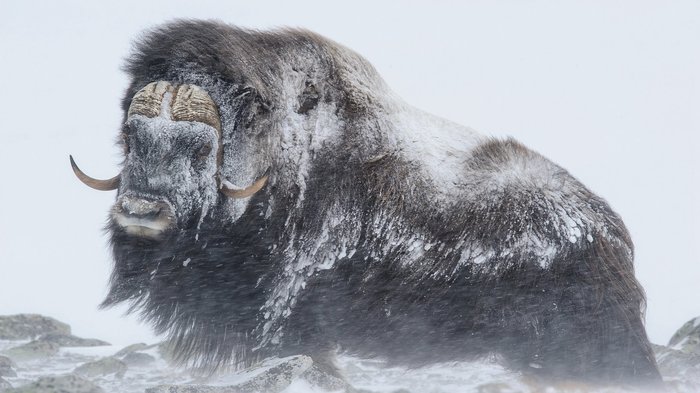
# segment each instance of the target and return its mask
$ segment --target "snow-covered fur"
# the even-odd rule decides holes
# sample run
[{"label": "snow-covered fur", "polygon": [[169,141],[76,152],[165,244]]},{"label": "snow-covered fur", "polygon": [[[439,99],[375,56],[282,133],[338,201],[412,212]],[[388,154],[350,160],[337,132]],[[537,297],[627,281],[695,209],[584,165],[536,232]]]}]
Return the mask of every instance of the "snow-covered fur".
[{"label": "snow-covered fur", "polygon": [[[496,140],[412,108],[391,92],[371,65],[350,49],[304,30],[251,31],[209,21],[176,21],[147,32],[137,43],[125,67],[132,80],[123,101],[126,139],[134,135],[125,158],[119,195],[132,193],[158,196],[168,201],[177,219],[175,228],[157,240],[126,234],[115,221],[110,226],[115,265],[104,307],[126,301],[160,332],[168,334],[177,357],[188,364],[207,367],[246,366],[265,356],[304,353],[331,367],[330,353],[336,349],[410,365],[468,359],[496,352],[512,367],[553,378],[620,380],[656,380],[659,376],[643,325],[644,294],[633,273],[633,246],[624,225],[604,200],[593,194],[565,170],[513,140]],[[223,160],[219,169],[212,159],[197,163],[189,158],[200,142],[215,139],[214,129],[203,124],[125,115],[136,91],[154,81],[196,85],[209,92],[221,115]],[[247,199],[230,199],[216,190],[215,171],[234,184],[248,185],[269,168],[269,180],[264,189]]]}]

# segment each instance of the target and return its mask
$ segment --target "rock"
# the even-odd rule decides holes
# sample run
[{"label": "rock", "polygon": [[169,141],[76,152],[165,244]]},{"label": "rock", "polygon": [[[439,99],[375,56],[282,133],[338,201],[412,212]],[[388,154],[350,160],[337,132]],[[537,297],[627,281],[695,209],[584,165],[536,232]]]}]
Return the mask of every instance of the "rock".
[{"label": "rock", "polygon": [[302,355],[298,355],[289,358],[281,359],[282,362],[271,367],[265,371],[255,376],[248,381],[242,383],[236,386],[241,393],[266,392],[272,393],[275,392],[280,392],[290,385],[292,381],[310,369],[314,363],[310,357]]},{"label": "rock", "polygon": [[122,360],[130,367],[142,367],[147,366],[155,362],[156,358],[148,354],[139,352],[131,352],[125,356]]},{"label": "rock", "polygon": [[114,357],[121,358],[125,356],[130,353],[140,351],[151,348],[152,346],[153,345],[148,345],[144,343],[136,343],[123,348],[113,355]]},{"label": "rock", "polygon": [[700,355],[700,317],[696,317],[683,325],[672,337],[669,342],[668,346],[685,352]]},{"label": "rock", "polygon": [[16,377],[17,375],[13,369],[18,366],[9,358],[4,356],[0,356],[0,377]]},{"label": "rock", "polygon": [[0,377],[0,392],[7,392],[9,388],[10,390],[12,387],[12,385],[8,382],[4,380],[4,379]]},{"label": "rock", "polygon": [[71,331],[70,326],[52,318],[34,314],[16,314],[18,315],[0,316],[0,339],[7,340],[16,340],[33,339],[41,335],[53,333],[66,334],[70,335]]},{"label": "rock", "polygon": [[658,366],[661,373],[664,377],[680,377],[697,375],[696,379],[700,379],[700,355],[658,345],[652,344],[652,348],[654,351]]},{"label": "rock", "polygon": [[77,376],[68,374],[59,376],[43,377],[37,381],[21,387],[7,390],[5,393],[86,393],[104,393],[104,390],[92,382],[83,379]]},{"label": "rock", "polygon": [[32,360],[43,359],[56,355],[59,351],[60,348],[57,344],[53,343],[35,340],[25,344],[5,350],[1,353],[17,362],[30,361]]},{"label": "rock", "polygon": [[82,338],[68,334],[54,333],[50,333],[41,336],[37,341],[43,341],[55,343],[61,347],[84,347],[105,346],[112,345],[104,341],[96,339],[90,339]]},{"label": "rock", "polygon": [[145,393],[253,393],[257,392],[274,393],[280,392],[288,387],[295,379],[299,377],[311,368],[313,364],[312,359],[307,356],[299,355],[287,358],[279,359],[279,363],[275,364],[264,371],[239,384],[227,386],[183,385],[162,385],[152,388],[147,389]]},{"label": "rock", "polygon": [[124,362],[114,357],[107,357],[94,361],[85,363],[76,368],[73,373],[79,376],[87,378],[93,378],[101,376],[105,376],[114,374],[116,377],[121,378],[126,372],[128,367]]},{"label": "rock", "polygon": [[337,391],[343,389],[347,390],[350,386],[345,380],[340,377],[330,374],[315,364],[313,364],[310,368],[301,374],[301,378],[307,381],[311,385],[322,389],[326,391]]}]

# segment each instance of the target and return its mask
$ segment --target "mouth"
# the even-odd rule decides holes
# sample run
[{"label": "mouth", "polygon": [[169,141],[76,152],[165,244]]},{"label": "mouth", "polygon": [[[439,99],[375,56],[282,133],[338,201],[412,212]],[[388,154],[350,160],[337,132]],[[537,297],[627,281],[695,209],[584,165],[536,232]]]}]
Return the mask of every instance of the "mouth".
[{"label": "mouth", "polygon": [[130,235],[152,239],[160,239],[169,227],[169,223],[165,220],[154,220],[130,217],[120,214],[115,214],[114,217],[115,222],[128,234]]}]

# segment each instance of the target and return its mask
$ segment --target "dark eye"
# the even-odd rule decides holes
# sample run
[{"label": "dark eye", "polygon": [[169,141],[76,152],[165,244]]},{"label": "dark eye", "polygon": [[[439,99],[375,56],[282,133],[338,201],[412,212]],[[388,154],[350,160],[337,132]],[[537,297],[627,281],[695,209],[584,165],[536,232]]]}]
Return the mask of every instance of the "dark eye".
[{"label": "dark eye", "polygon": [[250,135],[254,135],[260,132],[261,128],[252,127],[255,120],[260,119],[265,115],[271,111],[271,107],[269,102],[265,101],[262,97],[256,95],[250,102],[246,117],[244,118],[243,123],[244,126],[247,130]]},{"label": "dark eye", "polygon": [[204,145],[197,150],[196,156],[198,159],[202,159],[208,157],[212,149],[212,147],[211,143],[205,143]]},{"label": "dark eye", "polygon": [[299,106],[296,113],[305,114],[317,107],[320,97],[320,95],[315,85],[308,81],[307,80],[305,89],[299,98]]}]

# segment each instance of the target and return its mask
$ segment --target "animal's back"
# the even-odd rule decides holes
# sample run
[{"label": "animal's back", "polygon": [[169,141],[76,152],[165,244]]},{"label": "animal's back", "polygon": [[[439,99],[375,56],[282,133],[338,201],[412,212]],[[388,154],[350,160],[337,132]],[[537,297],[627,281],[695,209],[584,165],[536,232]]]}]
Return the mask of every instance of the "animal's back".
[{"label": "animal's back", "polygon": [[[637,366],[630,372],[641,378],[653,378],[657,374],[640,315],[644,302],[644,293],[633,275],[633,245],[621,220],[604,200],[592,193],[565,170],[513,140],[499,140],[477,137],[456,161],[460,166],[459,178],[452,186],[452,198],[445,202],[443,192],[427,190],[427,199],[437,207],[418,211],[409,206],[372,217],[360,225],[367,228],[360,251],[320,278],[320,288],[332,287],[340,295],[314,313],[322,326],[333,326],[332,341],[343,343],[348,350],[410,364],[462,359],[494,352],[504,354],[516,367],[560,375],[620,375],[622,365],[630,361]],[[322,303],[312,299],[330,298],[309,290],[310,309]],[[562,351],[566,346],[576,353]]]}]

